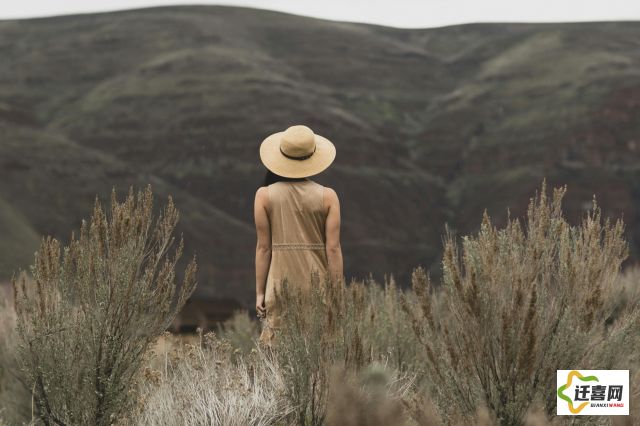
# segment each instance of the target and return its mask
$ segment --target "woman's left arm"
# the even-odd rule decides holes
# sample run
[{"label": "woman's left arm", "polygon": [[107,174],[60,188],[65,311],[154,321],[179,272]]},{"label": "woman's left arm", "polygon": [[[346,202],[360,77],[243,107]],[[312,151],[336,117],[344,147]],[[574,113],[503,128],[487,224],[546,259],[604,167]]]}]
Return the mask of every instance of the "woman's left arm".
[{"label": "woman's left arm", "polygon": [[271,236],[270,225],[267,211],[268,195],[266,187],[260,187],[256,193],[254,207],[254,211],[257,240],[255,261],[256,273],[256,311],[259,316],[263,316],[267,313],[264,300],[265,296],[266,284],[271,258]]}]

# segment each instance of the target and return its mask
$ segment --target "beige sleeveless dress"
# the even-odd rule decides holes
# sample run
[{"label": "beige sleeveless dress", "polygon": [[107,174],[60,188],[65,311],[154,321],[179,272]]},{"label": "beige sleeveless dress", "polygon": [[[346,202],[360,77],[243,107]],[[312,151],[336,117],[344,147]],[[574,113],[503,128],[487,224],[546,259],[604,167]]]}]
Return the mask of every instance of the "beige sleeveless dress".
[{"label": "beige sleeveless dress", "polygon": [[272,343],[279,326],[281,313],[278,309],[284,309],[274,303],[275,291],[280,288],[284,277],[293,286],[309,288],[312,271],[317,271],[321,281],[327,273],[328,266],[325,248],[325,229],[326,215],[323,203],[323,186],[308,179],[303,181],[291,181],[277,182],[268,186],[268,213],[271,230],[271,261],[267,279],[265,294],[266,320],[264,320],[260,341],[268,345]]}]

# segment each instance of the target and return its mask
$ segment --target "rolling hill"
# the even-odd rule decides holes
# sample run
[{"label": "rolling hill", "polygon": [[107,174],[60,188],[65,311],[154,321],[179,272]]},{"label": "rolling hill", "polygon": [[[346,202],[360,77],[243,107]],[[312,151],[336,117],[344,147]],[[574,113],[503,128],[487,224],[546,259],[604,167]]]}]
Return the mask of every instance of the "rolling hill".
[{"label": "rolling hill", "polygon": [[113,186],[123,195],[130,185],[152,184],[159,201],[172,193],[182,214],[180,231],[184,233],[187,253],[199,254],[199,297],[234,297],[250,308],[254,292],[252,203],[264,173],[257,154],[261,139],[292,124],[304,123],[336,143],[338,154],[334,167],[315,179],[339,192],[343,211],[343,248],[347,277],[392,273],[405,284],[412,268],[420,264],[437,273],[445,222],[462,234],[476,230],[485,207],[498,220],[520,215],[545,176],[551,185],[568,184],[565,211],[574,222],[589,208],[594,193],[607,216],[624,217],[633,255],[637,259],[640,234],[640,22],[608,22],[541,24],[472,24],[417,30],[334,22],[252,9],[216,6],[142,8],[128,11],[0,22],[0,229],[4,230],[0,253],[0,279],[7,279],[16,268],[30,264],[40,234],[51,234],[65,240],[90,213],[95,194],[106,201]]}]

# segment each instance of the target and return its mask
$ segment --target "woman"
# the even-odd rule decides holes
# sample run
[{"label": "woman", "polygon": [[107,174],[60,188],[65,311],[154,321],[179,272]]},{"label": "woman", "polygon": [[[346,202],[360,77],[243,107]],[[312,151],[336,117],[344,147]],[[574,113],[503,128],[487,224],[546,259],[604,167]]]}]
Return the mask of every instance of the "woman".
[{"label": "woman", "polygon": [[281,313],[274,301],[275,294],[285,277],[293,286],[309,286],[312,271],[317,271],[322,281],[328,273],[331,280],[344,280],[342,255],[340,243],[340,209],[338,197],[333,189],[321,185],[308,178],[325,170],[334,161],[336,153],[334,145],[327,139],[314,133],[307,126],[297,125],[267,137],[260,146],[260,159],[268,170],[264,186],[257,190],[254,207],[255,222],[257,235],[256,258],[256,310],[263,323],[260,341],[267,345],[271,345],[278,329]]}]

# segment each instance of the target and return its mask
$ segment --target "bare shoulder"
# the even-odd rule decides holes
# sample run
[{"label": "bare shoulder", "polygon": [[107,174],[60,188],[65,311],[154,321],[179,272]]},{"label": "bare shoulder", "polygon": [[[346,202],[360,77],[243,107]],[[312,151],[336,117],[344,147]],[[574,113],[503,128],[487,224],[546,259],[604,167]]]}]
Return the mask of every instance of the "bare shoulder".
[{"label": "bare shoulder", "polygon": [[255,200],[256,204],[260,204],[264,206],[266,206],[268,201],[268,187],[264,186],[258,188],[255,195]]},{"label": "bare shoulder", "polygon": [[256,192],[256,199],[266,197],[268,189],[268,187],[264,186],[260,187],[259,187]]},{"label": "bare shoulder", "polygon": [[339,203],[338,195],[334,189],[325,186],[324,188],[323,186],[323,194],[324,204],[327,206],[335,205]]},{"label": "bare shoulder", "polygon": [[325,186],[324,187],[324,196],[327,197],[331,197],[337,199],[338,197],[336,192],[333,188]]}]

